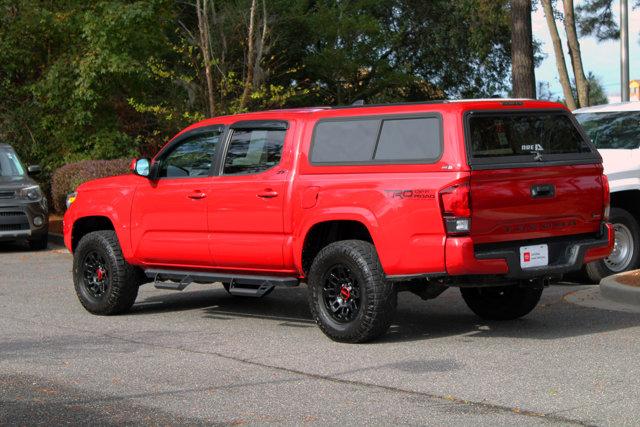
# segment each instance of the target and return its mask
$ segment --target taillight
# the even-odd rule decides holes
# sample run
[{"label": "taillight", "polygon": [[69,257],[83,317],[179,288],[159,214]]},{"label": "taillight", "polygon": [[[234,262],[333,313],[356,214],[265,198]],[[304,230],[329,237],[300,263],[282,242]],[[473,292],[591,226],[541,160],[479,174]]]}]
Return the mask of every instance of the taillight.
[{"label": "taillight", "polygon": [[464,235],[470,232],[471,221],[470,194],[470,188],[468,183],[460,183],[442,189],[439,193],[443,218],[446,231],[448,235]]},{"label": "taillight", "polygon": [[603,192],[603,215],[605,221],[609,221],[610,213],[610,187],[607,175],[602,174]]}]

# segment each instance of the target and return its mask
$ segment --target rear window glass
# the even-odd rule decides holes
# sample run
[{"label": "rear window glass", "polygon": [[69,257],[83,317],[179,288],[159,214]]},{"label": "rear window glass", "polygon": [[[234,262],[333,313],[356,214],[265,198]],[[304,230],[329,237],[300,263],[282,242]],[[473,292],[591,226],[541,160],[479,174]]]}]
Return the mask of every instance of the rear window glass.
[{"label": "rear window glass", "polygon": [[606,149],[635,149],[640,147],[640,111],[631,111],[627,112],[615,112],[587,113],[577,114],[576,117],[597,148]]},{"label": "rear window glass", "polygon": [[360,163],[419,162],[433,162],[440,157],[442,151],[440,119],[436,117],[420,117],[418,118],[400,118],[350,119],[321,121],[316,125],[311,156],[311,163],[355,164]]},{"label": "rear window glass", "polygon": [[547,155],[570,154],[592,153],[591,148],[568,116],[561,113],[526,113],[524,114],[485,114],[471,115],[469,119],[469,141],[471,156],[476,159],[487,158],[506,158],[518,156],[533,156],[535,160],[542,160]]}]

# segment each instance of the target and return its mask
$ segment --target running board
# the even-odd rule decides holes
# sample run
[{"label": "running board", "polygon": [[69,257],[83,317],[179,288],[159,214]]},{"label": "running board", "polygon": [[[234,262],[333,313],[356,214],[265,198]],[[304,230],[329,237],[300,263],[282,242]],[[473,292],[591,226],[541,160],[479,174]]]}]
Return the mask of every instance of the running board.
[{"label": "running board", "polygon": [[214,273],[195,271],[188,271],[153,269],[145,270],[146,276],[154,280],[155,287],[159,289],[182,291],[190,284],[194,282],[201,283],[213,283],[220,282],[229,284],[229,292],[234,295],[249,296],[254,296],[259,297],[270,291],[275,286],[299,286],[299,280],[294,277],[247,275],[236,274]]}]

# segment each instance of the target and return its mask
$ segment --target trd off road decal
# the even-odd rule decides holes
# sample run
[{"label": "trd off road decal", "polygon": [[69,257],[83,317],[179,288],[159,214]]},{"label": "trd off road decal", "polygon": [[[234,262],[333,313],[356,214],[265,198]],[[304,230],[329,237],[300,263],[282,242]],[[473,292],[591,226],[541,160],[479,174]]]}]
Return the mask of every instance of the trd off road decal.
[{"label": "trd off road decal", "polygon": [[435,199],[435,193],[433,190],[425,189],[407,189],[405,190],[384,190],[389,197],[396,199]]}]

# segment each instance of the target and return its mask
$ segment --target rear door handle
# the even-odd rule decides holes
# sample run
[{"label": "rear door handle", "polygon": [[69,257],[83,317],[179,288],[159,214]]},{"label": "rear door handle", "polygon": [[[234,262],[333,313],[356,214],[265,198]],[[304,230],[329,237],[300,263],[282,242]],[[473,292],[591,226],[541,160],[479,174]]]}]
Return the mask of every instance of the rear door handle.
[{"label": "rear door handle", "polygon": [[267,189],[257,194],[258,197],[263,198],[274,198],[278,196],[278,192],[274,191],[271,189]]},{"label": "rear door handle", "polygon": [[206,198],[206,194],[204,192],[197,190],[188,195],[188,198],[196,200]]},{"label": "rear door handle", "polygon": [[536,198],[555,197],[555,186],[552,184],[545,184],[541,185],[535,185],[531,187],[531,198]]}]

